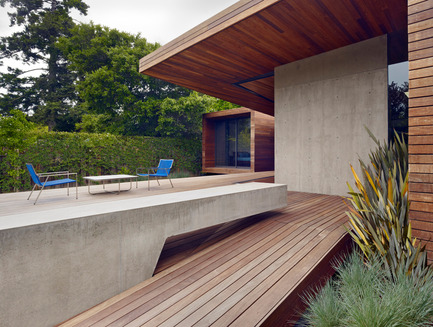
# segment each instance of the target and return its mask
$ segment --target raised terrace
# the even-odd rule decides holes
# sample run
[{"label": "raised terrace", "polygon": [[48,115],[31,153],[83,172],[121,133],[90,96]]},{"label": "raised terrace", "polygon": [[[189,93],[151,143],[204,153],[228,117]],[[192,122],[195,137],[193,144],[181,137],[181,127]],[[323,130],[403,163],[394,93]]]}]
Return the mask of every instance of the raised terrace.
[{"label": "raised terrace", "polygon": [[302,308],[301,295],[322,282],[334,272],[330,265],[351,243],[342,225],[346,222],[345,207],[341,197],[306,193],[288,192],[288,204],[285,208],[258,215],[220,226],[190,250],[188,256],[167,267],[167,262],[180,257],[181,252],[168,257],[162,256],[157,268],[159,272],[151,278],[114,297],[60,325],[64,327],[77,326],[243,326],[287,326],[296,319]]},{"label": "raised terrace", "polygon": [[[88,195],[86,187],[79,187],[79,200],[72,196],[66,197],[64,189],[46,190],[36,206],[26,200],[28,192],[0,195],[0,238],[2,253],[0,259],[1,295],[9,300],[0,302],[2,326],[45,326],[58,324],[78,314],[64,325],[89,326],[92,322],[99,326],[127,324],[157,326],[163,322],[169,326],[179,323],[186,326],[194,323],[219,326],[231,323],[245,326],[281,324],[299,312],[300,294],[333,272],[330,266],[331,259],[347,247],[348,237],[342,225],[346,221],[345,206],[341,197],[292,192],[287,193],[286,186],[273,184],[273,172],[261,172],[179,179],[174,180],[174,189],[164,180],[159,187],[155,182],[151,183],[151,189],[147,192],[147,182],[139,182],[139,187],[119,194],[104,194]],[[179,222],[171,225],[169,216]],[[129,189],[129,182],[120,187]],[[156,245],[150,252],[149,243]]]},{"label": "raised terrace", "polygon": [[[273,176],[271,172],[260,175],[251,175],[240,178],[221,178],[207,177],[184,180],[176,180],[174,189],[162,180],[159,188],[154,180],[150,192],[144,185],[119,194],[101,193],[90,195],[86,187],[79,189],[79,201],[74,196],[66,197],[66,189],[45,190],[36,206],[26,199],[28,193],[5,194],[0,197],[3,209],[0,219],[0,247],[2,252],[0,259],[0,293],[9,301],[1,301],[0,312],[3,326],[43,326],[55,324],[137,284],[152,276],[160,254],[167,238],[224,223],[286,206],[286,186],[269,183],[239,183]],[[117,191],[118,184],[105,186]],[[24,313],[20,311],[22,306],[32,309]],[[129,190],[130,182],[120,188]],[[160,194],[166,187],[170,187],[168,192]]]}]

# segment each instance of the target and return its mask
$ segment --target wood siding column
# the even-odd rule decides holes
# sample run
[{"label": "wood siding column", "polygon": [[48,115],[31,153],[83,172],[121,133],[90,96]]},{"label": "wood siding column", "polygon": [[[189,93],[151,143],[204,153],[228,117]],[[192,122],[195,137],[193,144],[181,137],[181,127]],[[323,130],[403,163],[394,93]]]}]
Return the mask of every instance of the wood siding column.
[{"label": "wood siding column", "polygon": [[409,196],[411,203],[410,217],[412,222],[413,235],[426,244],[428,252],[429,262],[433,263],[433,0],[408,0],[409,75],[409,169],[410,173]]}]

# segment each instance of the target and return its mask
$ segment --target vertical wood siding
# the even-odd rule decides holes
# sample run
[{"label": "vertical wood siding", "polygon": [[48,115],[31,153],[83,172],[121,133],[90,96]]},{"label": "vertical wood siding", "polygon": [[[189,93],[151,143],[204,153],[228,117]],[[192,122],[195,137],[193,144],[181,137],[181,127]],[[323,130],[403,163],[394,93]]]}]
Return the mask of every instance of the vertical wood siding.
[{"label": "vertical wood siding", "polygon": [[433,0],[408,0],[409,77],[409,168],[410,174],[409,197],[411,201],[411,210],[410,214],[414,236],[426,244],[428,252],[429,262],[433,263]]},{"label": "vertical wood siding", "polygon": [[258,112],[252,112],[252,116],[254,117],[254,143],[252,146],[252,150],[254,147],[254,171],[258,172],[263,171],[274,171],[274,117]]}]

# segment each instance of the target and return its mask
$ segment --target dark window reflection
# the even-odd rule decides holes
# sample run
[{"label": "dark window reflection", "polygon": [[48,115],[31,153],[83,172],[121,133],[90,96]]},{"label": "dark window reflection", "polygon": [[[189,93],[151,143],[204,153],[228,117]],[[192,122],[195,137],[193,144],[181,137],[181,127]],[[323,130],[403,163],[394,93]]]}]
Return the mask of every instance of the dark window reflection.
[{"label": "dark window reflection", "polygon": [[394,130],[403,135],[407,141],[408,127],[408,98],[407,93],[409,89],[408,78],[408,71],[407,62],[388,66],[389,73],[388,92],[388,133],[389,139],[392,139],[394,134]]},{"label": "dark window reflection", "polygon": [[245,167],[250,167],[251,163],[251,134],[250,127],[251,125],[250,118],[238,118],[236,119],[223,120],[216,122],[215,129],[215,165],[221,167],[236,167],[240,168]]}]

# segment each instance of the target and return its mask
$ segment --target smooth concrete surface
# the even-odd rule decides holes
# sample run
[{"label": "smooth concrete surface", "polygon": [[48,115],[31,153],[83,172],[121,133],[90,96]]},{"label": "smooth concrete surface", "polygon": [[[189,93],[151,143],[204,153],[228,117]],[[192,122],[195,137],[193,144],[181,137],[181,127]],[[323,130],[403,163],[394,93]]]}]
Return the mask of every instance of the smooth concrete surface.
[{"label": "smooth concrete surface", "polygon": [[359,173],[359,157],[368,162],[369,151],[375,146],[365,129],[367,126],[379,140],[387,140],[387,37],[383,36],[278,67],[275,71],[275,179],[276,183],[287,184],[288,190],[336,195],[348,195],[347,181],[353,185],[353,178],[350,168],[351,163]]},{"label": "smooth concrete surface", "polygon": [[287,205],[286,185],[259,183],[246,183],[205,189],[78,206],[64,210],[59,208],[46,211],[38,211],[31,215],[27,213],[1,217],[0,223],[0,326],[51,326],[61,322],[151,277],[166,238],[275,209],[281,208]]}]

